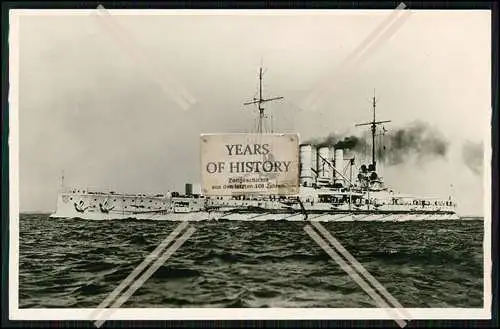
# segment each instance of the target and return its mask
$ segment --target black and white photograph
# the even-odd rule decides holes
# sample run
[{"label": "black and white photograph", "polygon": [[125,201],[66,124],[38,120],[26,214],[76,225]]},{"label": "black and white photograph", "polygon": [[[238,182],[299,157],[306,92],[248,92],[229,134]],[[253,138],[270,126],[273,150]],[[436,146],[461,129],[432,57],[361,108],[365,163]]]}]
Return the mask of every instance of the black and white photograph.
[{"label": "black and white photograph", "polygon": [[28,320],[90,320],[99,328],[109,320],[230,319],[390,319],[403,328],[412,319],[489,319],[491,315],[491,15],[489,10],[412,10],[403,3],[391,10],[124,10],[104,8],[69,10],[11,10],[9,43],[10,99],[10,318]]}]

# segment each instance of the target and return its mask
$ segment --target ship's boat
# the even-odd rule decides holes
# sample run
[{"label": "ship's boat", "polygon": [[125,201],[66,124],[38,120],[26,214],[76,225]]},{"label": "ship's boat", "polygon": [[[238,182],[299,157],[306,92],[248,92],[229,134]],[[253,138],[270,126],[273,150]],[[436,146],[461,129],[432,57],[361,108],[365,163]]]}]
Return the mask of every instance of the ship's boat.
[{"label": "ship's boat", "polygon": [[[377,121],[375,113],[377,100],[373,96],[373,120],[355,126],[370,126],[372,141],[371,163],[357,167],[354,152],[342,146],[316,145],[304,143],[299,146],[299,163],[300,183],[298,195],[274,195],[266,196],[246,195],[224,196],[203,196],[199,185],[186,184],[185,192],[181,194],[176,192],[154,195],[91,191],[80,188],[66,188],[62,182],[58,196],[57,211],[50,217],[59,218],[111,219],[129,218],[169,220],[279,220],[346,221],[387,221],[459,219],[456,210],[456,202],[451,198],[426,198],[398,193],[386,186],[378,170],[375,154],[376,134],[379,126],[390,121]],[[258,134],[263,134],[265,117],[263,103],[283,98],[281,97],[265,99],[261,97],[245,104],[258,104],[259,114]],[[262,89],[262,68],[259,75]]]}]

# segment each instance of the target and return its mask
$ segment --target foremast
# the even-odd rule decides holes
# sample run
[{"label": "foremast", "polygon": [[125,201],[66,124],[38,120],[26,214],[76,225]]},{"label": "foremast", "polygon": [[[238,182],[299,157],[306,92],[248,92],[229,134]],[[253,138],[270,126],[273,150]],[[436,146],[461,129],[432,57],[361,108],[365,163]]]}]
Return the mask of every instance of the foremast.
[{"label": "foremast", "polygon": [[264,74],[262,66],[261,65],[259,72],[259,98],[254,97],[253,101],[248,102],[244,103],[244,105],[248,105],[257,104],[257,107],[259,111],[259,114],[257,132],[258,134],[262,134],[264,131],[263,123],[265,118],[265,109],[262,104],[269,102],[285,98],[280,96],[278,97],[264,98],[263,95],[263,74]]}]

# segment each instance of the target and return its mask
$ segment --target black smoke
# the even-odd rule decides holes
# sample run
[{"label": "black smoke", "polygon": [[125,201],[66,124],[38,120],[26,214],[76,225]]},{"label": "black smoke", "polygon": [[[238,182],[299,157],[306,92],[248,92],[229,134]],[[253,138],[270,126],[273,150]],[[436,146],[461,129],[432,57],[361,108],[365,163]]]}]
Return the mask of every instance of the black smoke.
[{"label": "black smoke", "polygon": [[329,135],[323,138],[319,138],[311,139],[304,144],[309,144],[315,146],[316,148],[325,147],[333,147],[339,149],[348,149],[361,151],[364,146],[366,146],[365,140],[362,138],[354,135],[343,137],[339,134],[335,133],[330,133]]},{"label": "black smoke", "polygon": [[483,168],[483,143],[481,142],[474,143],[474,142],[467,141],[462,147],[462,158],[464,163],[474,174],[478,175],[482,174]]},{"label": "black smoke", "polygon": [[343,139],[338,141],[334,146],[335,148],[340,149],[346,149],[357,150],[362,148],[360,147],[365,144],[363,139],[359,137],[353,135],[351,136],[346,137]]},{"label": "black smoke", "polygon": [[308,140],[303,144],[309,144],[316,147],[316,148],[323,147],[333,147],[338,141],[338,140],[342,138],[339,134],[335,133],[330,133],[329,135],[323,138],[313,138]]},{"label": "black smoke", "polygon": [[[376,136],[376,151],[377,161],[382,162],[388,165],[397,165],[407,161],[414,157],[418,160],[422,160],[434,158],[442,158],[446,157],[448,151],[449,143],[440,131],[426,123],[419,121],[415,121],[403,127],[384,131],[378,126]],[[304,144],[310,144],[318,148],[325,146],[351,150],[367,157],[371,157],[371,133],[365,131],[363,134],[358,135],[342,136],[336,133],[332,133],[323,138],[317,138],[309,140]]]},{"label": "black smoke", "polygon": [[382,138],[382,146],[384,150],[380,152],[381,160],[388,165],[397,165],[407,161],[414,156],[419,160],[423,160],[435,158],[444,158],[447,154],[449,143],[440,131],[424,122],[416,121],[404,127],[388,131]]}]

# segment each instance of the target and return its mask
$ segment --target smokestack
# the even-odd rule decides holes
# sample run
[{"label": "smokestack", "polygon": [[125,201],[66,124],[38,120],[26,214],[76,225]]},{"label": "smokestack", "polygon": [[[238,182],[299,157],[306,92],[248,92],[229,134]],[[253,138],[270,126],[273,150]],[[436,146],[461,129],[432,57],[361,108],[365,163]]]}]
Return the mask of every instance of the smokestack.
[{"label": "smokestack", "polygon": [[185,194],[186,196],[190,196],[192,195],[193,187],[191,183],[186,183],[185,186]]},{"label": "smokestack", "polygon": [[339,172],[343,174],[344,160],[344,158],[343,149],[335,149],[334,155],[335,165],[335,184],[340,184],[344,185],[344,178],[339,174],[337,173]]},{"label": "smokestack", "polygon": [[301,145],[299,149],[300,159],[300,184],[303,186],[312,186],[314,179],[312,170],[313,166],[313,149],[312,145]]},{"label": "smokestack", "polygon": [[313,184],[316,184],[317,182],[318,174],[317,170],[318,166],[318,151],[316,146],[312,145],[311,162],[311,168],[314,169],[312,172],[313,181],[312,179]]},{"label": "smokestack", "polygon": [[[330,146],[329,149],[329,153],[330,157],[329,160],[332,165],[335,166],[335,155],[334,157],[335,152],[335,148],[334,146]],[[332,169],[332,180],[335,176],[335,170]]]},{"label": "smokestack", "polygon": [[201,184],[197,183],[195,184],[193,184],[193,188],[192,193],[198,195],[202,195],[202,191]]},{"label": "smokestack", "polygon": [[332,183],[332,179],[333,177],[330,159],[330,150],[328,146],[320,147],[318,151],[318,164],[317,162],[318,170],[318,182],[325,185]]}]

